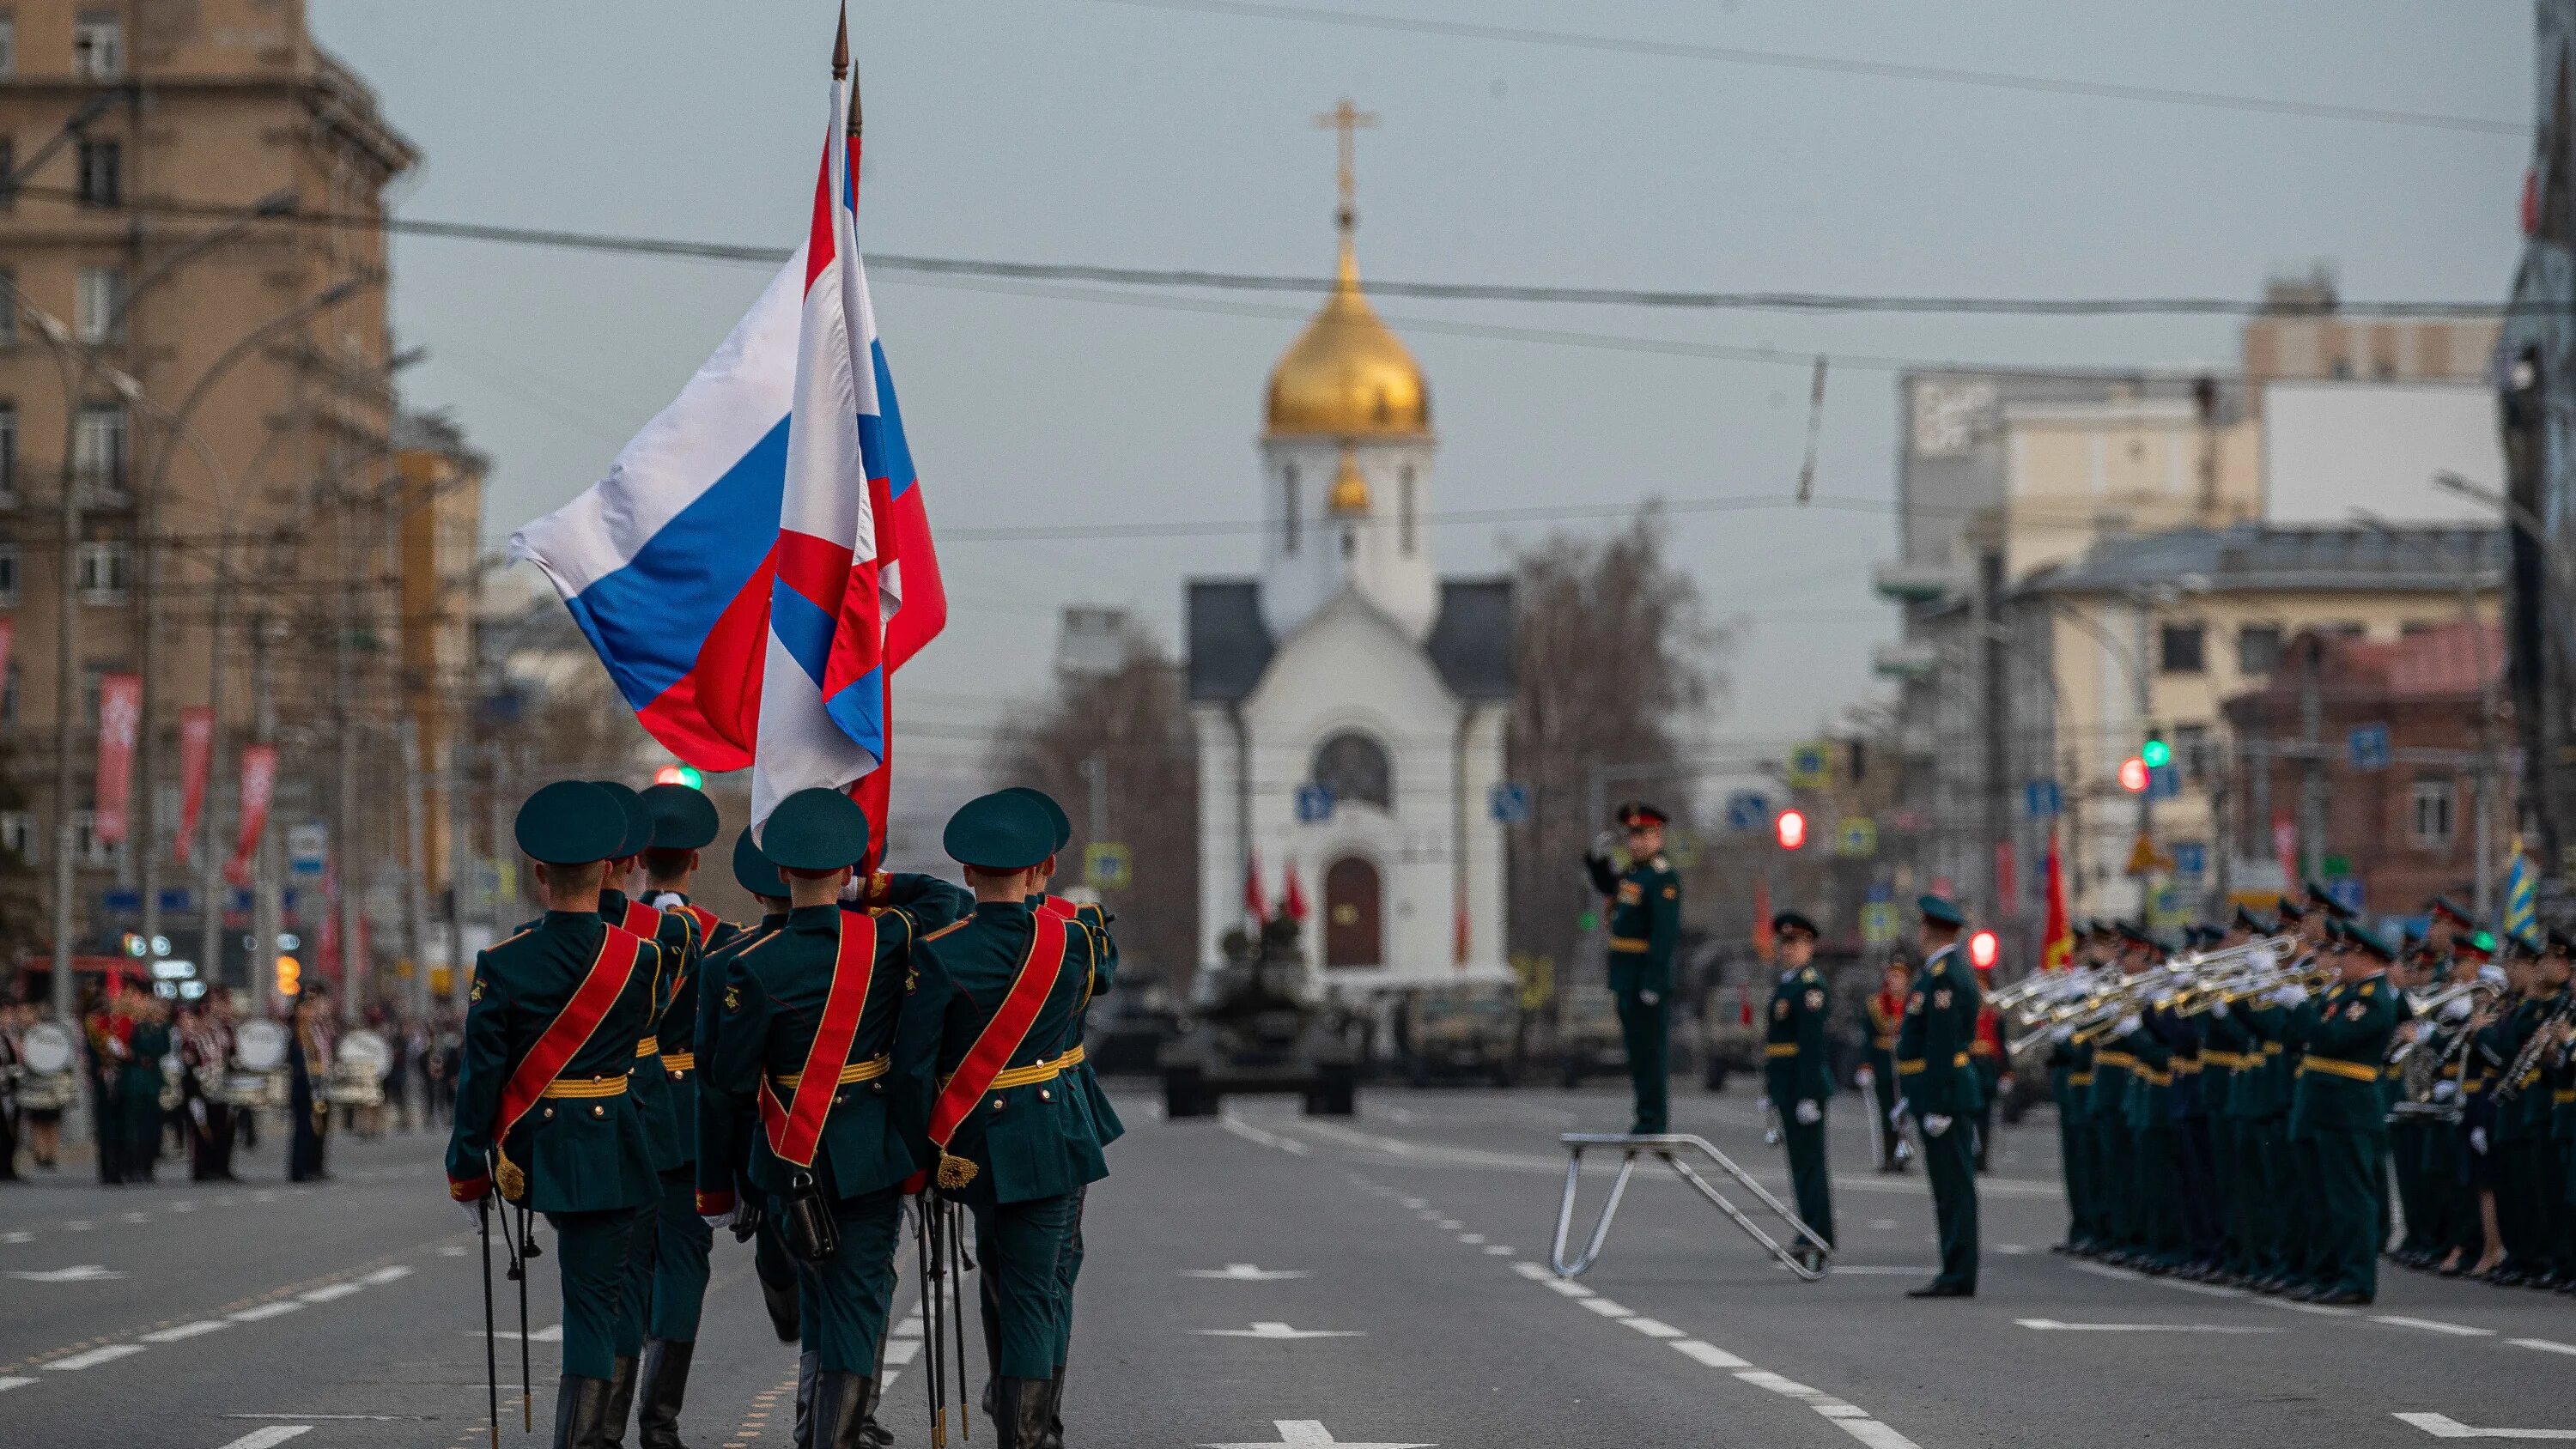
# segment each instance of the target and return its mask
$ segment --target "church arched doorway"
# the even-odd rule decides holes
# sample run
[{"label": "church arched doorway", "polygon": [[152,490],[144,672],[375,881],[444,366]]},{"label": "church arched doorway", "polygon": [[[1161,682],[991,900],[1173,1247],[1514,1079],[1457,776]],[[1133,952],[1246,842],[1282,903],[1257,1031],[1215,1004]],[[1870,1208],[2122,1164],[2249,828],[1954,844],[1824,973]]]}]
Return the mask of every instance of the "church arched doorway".
[{"label": "church arched doorway", "polygon": [[1324,877],[1324,963],[1327,968],[1372,967],[1384,964],[1381,878],[1376,866],[1364,858],[1349,855],[1330,864]]}]

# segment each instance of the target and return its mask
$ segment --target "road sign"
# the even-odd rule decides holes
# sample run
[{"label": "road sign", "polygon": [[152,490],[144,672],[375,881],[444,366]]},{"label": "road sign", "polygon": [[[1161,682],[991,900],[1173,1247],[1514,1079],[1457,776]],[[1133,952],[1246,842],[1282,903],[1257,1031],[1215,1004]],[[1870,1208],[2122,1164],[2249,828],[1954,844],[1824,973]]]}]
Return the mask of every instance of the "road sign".
[{"label": "road sign", "polygon": [[1836,834],[1836,855],[1847,858],[1865,859],[1875,855],[1877,846],[1877,828],[1873,819],[1865,816],[1845,817],[1838,822]]},{"label": "road sign", "polygon": [[1789,786],[1794,789],[1821,789],[1830,782],[1830,742],[1816,742],[1795,747],[1790,754],[1786,773]]},{"label": "road sign", "polygon": [[1899,919],[1897,908],[1890,902],[1880,901],[1864,904],[1861,913],[1861,930],[1864,943],[1871,946],[1881,946],[1894,943],[1898,939]]},{"label": "road sign", "polygon": [[1737,791],[1728,796],[1725,807],[1725,818],[1728,829],[1739,832],[1755,832],[1766,828],[1773,814],[1770,802],[1763,794],[1753,791]]},{"label": "road sign", "polygon": [[2327,894],[2346,910],[2356,915],[2363,913],[2365,896],[2361,879],[2356,876],[2343,876],[2326,882]]},{"label": "road sign", "polygon": [[1331,789],[1320,785],[1310,784],[1298,787],[1295,798],[1296,814],[1301,824],[1320,824],[1330,820],[1335,802]]},{"label": "road sign", "polygon": [[2181,770],[2177,765],[2169,764],[2149,768],[2148,796],[2153,800],[2173,799],[2180,797],[2182,782]]},{"label": "road sign", "polygon": [[2391,759],[2389,728],[2385,723],[2373,723],[2354,727],[2348,732],[2347,741],[2348,755],[2352,766],[2356,771],[2373,772],[2387,769]]},{"label": "road sign", "polygon": [[2054,819],[2062,813],[2062,792],[2059,783],[2053,779],[2041,779],[2025,782],[2025,811],[2031,819]]},{"label": "road sign", "polygon": [[1668,829],[1664,854],[1668,862],[1677,868],[1688,869],[1698,865],[1702,852],[1702,841],[1698,832],[1686,826]]},{"label": "road sign", "polygon": [[1122,842],[1090,842],[1085,847],[1083,860],[1085,884],[1096,890],[1114,890],[1128,888],[1132,883],[1132,854],[1129,846]]},{"label": "road sign", "polygon": [[2143,832],[2136,836],[2126,864],[2126,874],[2135,877],[2174,869],[2173,858],[2157,851],[2148,835]]},{"label": "road sign", "polygon": [[329,847],[329,831],[327,826],[318,822],[305,822],[290,826],[285,836],[290,874],[300,877],[320,878],[325,871]]},{"label": "road sign", "polygon": [[1496,784],[1490,792],[1489,805],[1493,820],[1504,825],[1519,825],[1527,822],[1530,817],[1530,799],[1527,787],[1519,783],[1505,782]]},{"label": "road sign", "polygon": [[2181,842],[2174,845],[2171,852],[2176,875],[2190,878],[2198,878],[2206,875],[2207,861],[2207,845],[2197,842]]}]

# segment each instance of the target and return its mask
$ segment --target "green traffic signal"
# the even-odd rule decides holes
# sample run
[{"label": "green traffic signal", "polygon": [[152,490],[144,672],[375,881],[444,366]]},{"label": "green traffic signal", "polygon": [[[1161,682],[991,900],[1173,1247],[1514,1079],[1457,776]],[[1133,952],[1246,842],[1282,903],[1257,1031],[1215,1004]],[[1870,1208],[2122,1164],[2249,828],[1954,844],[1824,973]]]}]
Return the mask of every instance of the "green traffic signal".
[{"label": "green traffic signal", "polygon": [[2141,751],[2141,759],[2151,769],[2160,769],[2170,764],[2172,755],[2170,744],[2160,737],[2150,736],[2145,742]]}]

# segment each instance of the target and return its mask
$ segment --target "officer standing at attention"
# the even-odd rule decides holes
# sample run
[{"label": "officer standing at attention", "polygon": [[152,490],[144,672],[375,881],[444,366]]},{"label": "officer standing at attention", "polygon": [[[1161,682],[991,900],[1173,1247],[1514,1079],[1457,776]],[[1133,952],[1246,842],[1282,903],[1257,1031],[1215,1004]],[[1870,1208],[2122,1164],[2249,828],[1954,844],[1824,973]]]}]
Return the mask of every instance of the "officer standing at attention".
[{"label": "officer standing at attention", "polygon": [[2305,1048],[2296,1079],[2290,1119],[2290,1139],[2316,1192],[2317,1218],[2310,1226],[2312,1289],[2293,1295],[2301,1300],[2330,1305],[2362,1305],[2374,1301],[2379,1243],[2375,1242],[2377,1166],[2384,1142],[2385,1108],[2379,1084],[2388,1045],[2404,1015],[2403,996],[2384,979],[2395,953],[2384,941],[2354,923],[2337,922],[2337,940],[2329,944],[2326,956],[2338,979],[2310,1002],[2298,987],[2289,987],[2290,1036]]},{"label": "officer standing at attention", "polygon": [[289,1182],[329,1181],[326,1158],[331,1112],[326,1093],[335,1053],[335,1034],[329,993],[324,986],[308,984],[297,996],[290,1010],[288,1178]]},{"label": "officer standing at attention", "polygon": [[894,1111],[891,1055],[917,933],[946,926],[965,910],[966,893],[924,876],[893,877],[867,893],[884,897],[884,907],[844,906],[839,897],[869,850],[868,823],[859,805],[835,790],[813,788],[788,795],[764,823],[759,848],[783,876],[793,905],[782,927],[729,957],[700,1081],[698,1203],[710,1227],[732,1227],[741,1206],[736,1190],[737,1132],[757,1110],[770,1153],[752,1167],[799,1263],[806,1333],[818,1356],[810,1410],[812,1449],[858,1449],[876,1389],[876,1365],[896,1282],[895,1256],[901,1221],[901,1185],[924,1165]]},{"label": "officer standing at attention", "polygon": [[602,864],[622,848],[628,825],[619,803],[594,785],[565,780],[532,794],[515,819],[518,847],[536,862],[535,878],[549,910],[537,923],[479,954],[466,1019],[456,1107],[446,1163],[450,1194],[480,1227],[496,1185],[505,1200],[544,1213],[555,1232],[563,1302],[563,1349],[553,1449],[593,1449],[611,1443],[610,1384],[631,1322],[624,1268],[637,1222],[657,1201],[658,1185],[642,1115],[631,1089],[639,1042],[650,1032],[661,997],[662,954],[653,943],[605,923],[598,912]]},{"label": "officer standing at attention", "polygon": [[1897,1051],[1901,1098],[1893,1115],[1896,1126],[1912,1115],[1921,1125],[1927,1174],[1933,1191],[1941,1265],[1937,1278],[1907,1294],[1915,1298],[1973,1297],[1978,1276],[1978,1210],[1974,1169],[1973,1116],[1982,1099],[1969,1056],[1981,999],[1957,944],[1965,921],[1954,902],[1928,893],[1918,898],[1925,963],[1909,996]]},{"label": "officer standing at attention", "polygon": [[[1875,1100],[1876,1122],[1890,1122],[1898,1097],[1895,1050],[1913,977],[1912,969],[1901,953],[1892,955],[1883,971],[1882,986],[1865,1001],[1871,1032],[1867,1057],[1870,1074],[1870,1089]],[[1872,1134],[1880,1141],[1878,1171],[1882,1173],[1905,1172],[1908,1158],[1902,1135],[1892,1127]]]},{"label": "officer standing at attention", "polygon": [[[1781,1120],[1798,1215],[1828,1245],[1836,1242],[1826,1151],[1826,1102],[1834,1092],[1826,1045],[1826,1025],[1830,1015],[1830,993],[1823,977],[1811,963],[1819,932],[1812,921],[1795,910],[1783,910],[1772,919],[1780,969],[1768,1012],[1764,1054],[1766,1091]],[[1802,1243],[1795,1249],[1811,1270],[1822,1267],[1823,1253]]]},{"label": "officer standing at attention", "polygon": [[1648,804],[1622,804],[1617,815],[1626,831],[1629,864],[1624,871],[1614,869],[1607,833],[1595,842],[1585,861],[1593,885],[1609,902],[1609,985],[1614,994],[1635,1097],[1631,1134],[1660,1134],[1669,1131],[1668,1094],[1669,1020],[1680,915],[1678,877],[1661,852],[1668,814]]},{"label": "officer standing at attention", "polygon": [[1066,1333],[1059,1276],[1074,1226],[1079,1191],[1108,1173],[1089,1118],[1063,1074],[1079,1063],[1077,1025],[1100,963],[1098,942],[1063,914],[1029,905],[1037,883],[1052,874],[1055,829],[1045,809],[1023,795],[1003,792],[971,800],[950,820],[943,840],[976,898],[971,918],[926,937],[915,958],[916,986],[906,1002],[896,1057],[907,1122],[925,1137],[939,1195],[967,1207],[975,1217],[981,1271],[993,1276],[1000,1323],[996,1425],[1001,1449],[1035,1449],[1048,1435]]},{"label": "officer standing at attention", "polygon": [[739,931],[707,910],[690,906],[687,893],[700,863],[700,851],[714,840],[721,826],[715,807],[703,792],[680,784],[660,784],[640,793],[653,825],[650,847],[644,852],[647,902],[660,913],[687,916],[690,945],[665,984],[666,999],[654,1030],[669,1117],[675,1125],[671,1153],[679,1162],[660,1170],[661,1194],[654,1218],[654,1253],[645,1314],[646,1338],[638,1374],[636,1424],[639,1449],[683,1449],[676,1424],[684,1402],[708,1275],[711,1232],[697,1214],[694,1197],[696,1032],[703,951],[721,945]]}]

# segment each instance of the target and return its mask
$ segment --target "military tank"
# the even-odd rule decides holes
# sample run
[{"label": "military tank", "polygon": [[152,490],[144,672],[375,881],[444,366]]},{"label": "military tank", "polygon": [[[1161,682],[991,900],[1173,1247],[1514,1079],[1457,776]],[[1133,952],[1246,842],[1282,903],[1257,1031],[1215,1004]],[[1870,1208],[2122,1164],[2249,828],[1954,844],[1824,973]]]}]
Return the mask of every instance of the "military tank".
[{"label": "military tank", "polygon": [[1202,978],[1178,1038],[1165,1044],[1160,1055],[1166,1116],[1175,1119],[1214,1116],[1225,1097],[1250,1094],[1297,1094],[1307,1115],[1348,1116],[1355,1113],[1359,1056],[1352,1044],[1356,1026],[1348,1013],[1323,1003],[1303,953],[1298,923],[1286,919],[1270,922],[1257,933],[1234,931],[1224,939],[1224,964]]}]

